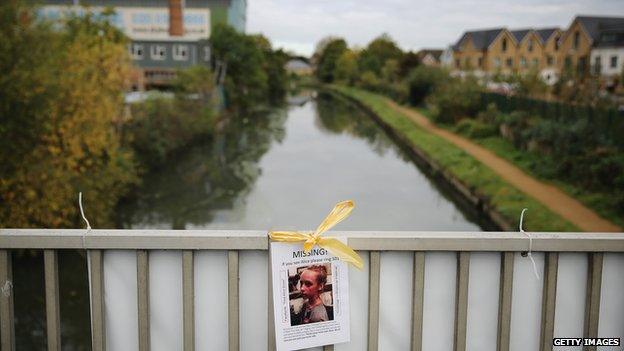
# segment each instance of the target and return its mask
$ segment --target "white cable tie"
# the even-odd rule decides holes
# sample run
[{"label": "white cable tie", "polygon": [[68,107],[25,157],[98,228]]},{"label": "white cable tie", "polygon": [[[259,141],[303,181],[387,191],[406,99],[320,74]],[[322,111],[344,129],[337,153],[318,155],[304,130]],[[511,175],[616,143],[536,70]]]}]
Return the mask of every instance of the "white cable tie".
[{"label": "white cable tie", "polygon": [[79,192],[79,207],[81,215],[87,226],[86,228],[86,232],[82,235],[82,243],[83,249],[86,249],[86,236],[91,230],[91,226],[84,213],[82,201],[82,192]]},{"label": "white cable tie", "polygon": [[4,284],[0,289],[4,297],[8,297],[11,295],[11,291],[13,286],[12,282],[10,280],[6,280]]},{"label": "white cable tie", "polygon": [[524,233],[529,239],[529,248],[527,254],[531,261],[532,262],[533,270],[537,280],[539,280],[540,279],[534,258],[532,256],[532,236],[528,233],[523,230],[523,219],[525,211],[527,211],[527,208],[524,208],[521,213],[519,228],[520,232]]}]

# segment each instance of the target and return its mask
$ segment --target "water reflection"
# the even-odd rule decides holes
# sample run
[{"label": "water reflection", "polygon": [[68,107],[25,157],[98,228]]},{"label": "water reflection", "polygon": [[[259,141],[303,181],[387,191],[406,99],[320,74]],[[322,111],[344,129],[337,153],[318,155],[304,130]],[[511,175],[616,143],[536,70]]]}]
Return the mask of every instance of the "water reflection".
[{"label": "water reflection", "polygon": [[342,229],[359,230],[479,230],[477,219],[466,214],[433,182],[420,171],[406,154],[390,140],[381,128],[360,109],[343,99],[326,94],[309,91],[290,99],[289,107],[270,114],[235,119],[213,138],[189,148],[175,156],[166,167],[148,175],[134,197],[120,206],[118,226],[126,228],[175,228],[251,229],[292,228],[304,229],[315,225],[337,201],[349,198],[357,202],[357,215],[340,225]]},{"label": "water reflection", "polygon": [[184,229],[189,225],[201,225],[212,221],[216,210],[231,208],[238,197],[245,196],[261,173],[258,163],[259,159],[267,152],[272,142],[281,142],[285,136],[284,125],[287,115],[283,109],[278,109],[269,113],[261,113],[247,117],[234,118],[213,137],[180,151],[168,160],[166,165],[146,177],[141,188],[136,190],[118,209],[118,227],[126,228],[139,227]]}]

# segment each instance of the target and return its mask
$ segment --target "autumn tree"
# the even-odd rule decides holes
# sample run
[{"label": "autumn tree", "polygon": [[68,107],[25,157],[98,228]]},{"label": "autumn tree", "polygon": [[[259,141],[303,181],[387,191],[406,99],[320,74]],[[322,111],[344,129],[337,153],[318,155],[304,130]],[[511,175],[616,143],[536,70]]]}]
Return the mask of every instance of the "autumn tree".
[{"label": "autumn tree", "polygon": [[129,66],[124,35],[108,22],[110,14],[71,16],[60,26],[53,26],[36,19],[35,10],[16,1],[0,5],[0,16],[3,22],[0,49],[0,94],[2,127],[0,137],[11,145],[1,151],[2,171],[0,182],[0,200],[5,204],[0,215],[3,227],[70,227],[78,225],[79,219],[76,203],[78,191],[84,192],[86,207],[93,226],[111,226],[112,212],[119,198],[129,184],[135,181],[135,167],[130,153],[122,149],[113,127],[123,110],[123,89]]}]

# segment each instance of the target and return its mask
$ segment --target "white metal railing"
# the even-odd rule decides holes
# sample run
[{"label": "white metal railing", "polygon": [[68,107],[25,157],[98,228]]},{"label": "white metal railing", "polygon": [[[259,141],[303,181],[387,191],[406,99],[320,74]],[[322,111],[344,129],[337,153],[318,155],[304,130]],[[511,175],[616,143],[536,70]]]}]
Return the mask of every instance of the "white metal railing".
[{"label": "white metal railing", "polygon": [[[138,350],[150,350],[150,322],[149,255],[151,250],[180,250],[182,254],[182,350],[194,350],[196,344],[195,325],[196,321],[194,259],[200,250],[218,250],[227,252],[227,314],[228,346],[231,351],[241,349],[239,278],[239,253],[249,251],[265,251],[269,248],[266,232],[257,231],[209,230],[92,230],[88,232],[81,230],[0,229],[0,284],[4,285],[0,300],[0,331],[1,351],[15,350],[11,258],[11,249],[44,249],[45,292],[48,350],[61,350],[57,249],[87,249],[90,262],[92,350],[106,350],[106,331],[104,285],[104,252],[108,250],[136,250],[137,284]],[[382,257],[386,252],[413,253],[411,272],[412,290],[410,294],[410,333],[409,348],[422,351],[431,341],[427,337],[426,298],[428,285],[435,274],[427,273],[426,256],[441,252],[454,252],[455,272],[452,350],[463,351],[468,349],[469,329],[470,264],[472,252],[499,253],[498,306],[496,333],[496,351],[511,350],[512,299],[514,289],[518,288],[514,278],[514,262],[519,253],[528,250],[529,243],[525,234],[505,232],[359,232],[326,233],[346,237],[350,246],[367,257],[368,287],[366,334],[366,349],[373,350],[380,348],[380,299],[383,277],[380,272]],[[601,305],[604,254],[613,254],[618,258],[609,272],[624,272],[624,233],[532,233],[532,251],[543,253],[541,312],[539,323],[539,350],[552,350],[552,339],[555,332],[555,315],[557,303],[557,291],[560,253],[585,253],[587,260],[586,287],[584,301],[583,337],[598,337],[601,310],[624,305],[614,293]],[[267,305],[268,320],[267,335],[267,349],[275,349],[270,284]],[[603,306],[614,301],[617,306]],[[326,346],[324,350],[333,350],[334,346]],[[472,277],[473,284],[478,282],[478,277]]]}]

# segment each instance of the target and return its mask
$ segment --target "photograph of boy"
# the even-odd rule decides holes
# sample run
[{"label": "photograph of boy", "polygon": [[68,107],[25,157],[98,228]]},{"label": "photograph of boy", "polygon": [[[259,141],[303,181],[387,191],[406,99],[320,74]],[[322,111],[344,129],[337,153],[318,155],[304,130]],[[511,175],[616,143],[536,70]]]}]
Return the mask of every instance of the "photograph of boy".
[{"label": "photograph of boy", "polygon": [[[303,267],[299,267],[296,275],[289,277],[291,291],[290,296],[291,326],[327,321],[333,320],[333,315],[331,281],[328,285],[328,271],[331,272],[331,264],[324,265],[315,265]],[[298,283],[294,280],[298,278]]]}]

